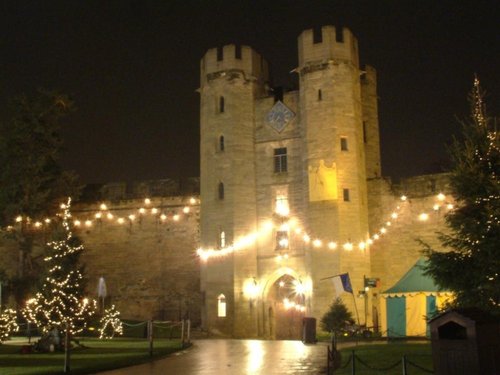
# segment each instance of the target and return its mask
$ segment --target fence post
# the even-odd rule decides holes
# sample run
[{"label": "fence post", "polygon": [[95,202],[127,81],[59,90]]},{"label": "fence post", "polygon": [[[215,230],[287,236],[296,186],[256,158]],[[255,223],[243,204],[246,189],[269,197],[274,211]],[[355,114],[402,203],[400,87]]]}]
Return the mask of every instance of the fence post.
[{"label": "fence post", "polygon": [[184,347],[184,318],[181,322],[181,346]]},{"label": "fence post", "polygon": [[403,354],[402,361],[402,368],[403,372],[402,373],[403,375],[407,375],[406,358],[405,354],[404,356]]},{"label": "fence post", "polygon": [[152,356],[153,356],[153,322],[152,320],[148,320],[147,325],[148,336],[149,344],[149,355]]},{"label": "fence post", "polygon": [[30,321],[27,321],[27,332],[28,342],[30,345],[31,341],[31,330]]},{"label": "fence post", "polygon": [[330,346],[327,346],[327,375],[331,375],[330,372]]},{"label": "fence post", "polygon": [[352,362],[351,371],[351,375],[355,375],[355,352],[356,351],[352,350]]},{"label": "fence post", "polygon": [[65,340],[65,346],[64,367],[64,373],[70,373],[70,355],[71,349],[70,344],[71,346],[70,333],[70,326],[66,321]]}]

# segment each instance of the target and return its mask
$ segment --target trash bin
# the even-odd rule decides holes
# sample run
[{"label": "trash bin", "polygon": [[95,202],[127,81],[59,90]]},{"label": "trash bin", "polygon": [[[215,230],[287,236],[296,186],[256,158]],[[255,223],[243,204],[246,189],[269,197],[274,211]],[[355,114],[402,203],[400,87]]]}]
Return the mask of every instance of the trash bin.
[{"label": "trash bin", "polygon": [[302,342],[306,344],[315,344],[316,342],[316,318],[309,317],[305,317],[303,318],[302,327]]},{"label": "trash bin", "polygon": [[500,342],[498,333],[500,326],[498,318],[478,309],[455,309],[442,313],[429,321],[431,334],[432,353],[435,373],[442,375],[467,375],[474,374],[489,375],[500,374]]}]

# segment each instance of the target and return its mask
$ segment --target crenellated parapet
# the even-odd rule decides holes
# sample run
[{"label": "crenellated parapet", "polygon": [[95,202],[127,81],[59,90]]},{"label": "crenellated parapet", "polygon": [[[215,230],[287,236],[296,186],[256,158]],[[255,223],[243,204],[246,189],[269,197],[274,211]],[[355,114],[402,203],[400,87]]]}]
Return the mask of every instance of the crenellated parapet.
[{"label": "crenellated parapet", "polygon": [[298,39],[299,68],[298,69],[300,74],[306,74],[311,71],[326,69],[328,65],[343,62],[348,62],[359,68],[359,60],[357,40],[348,28],[337,29],[333,26],[324,26],[318,30],[309,29],[302,32]]},{"label": "crenellated parapet", "polygon": [[212,80],[219,78],[233,79],[239,77],[246,79],[244,80],[255,81],[262,83],[267,82],[269,78],[269,71],[267,62],[262,57],[262,56],[250,47],[246,46],[237,46],[233,44],[217,48],[209,49],[201,60],[200,66],[201,76],[200,78],[201,86]]}]

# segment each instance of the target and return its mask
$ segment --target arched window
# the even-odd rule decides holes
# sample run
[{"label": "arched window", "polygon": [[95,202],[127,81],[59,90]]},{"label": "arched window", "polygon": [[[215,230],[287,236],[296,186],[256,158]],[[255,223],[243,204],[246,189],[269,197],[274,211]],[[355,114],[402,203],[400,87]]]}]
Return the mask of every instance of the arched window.
[{"label": "arched window", "polygon": [[218,303],[218,317],[226,317],[226,299],[224,295],[222,294],[221,294],[217,297]]},{"label": "arched window", "polygon": [[218,196],[219,200],[223,200],[224,198],[224,186],[223,182],[220,182],[218,186]]},{"label": "arched window", "polygon": [[222,134],[219,138],[219,149],[220,151],[224,151],[225,147],[225,143],[223,142],[225,142],[224,137]]},{"label": "arched window", "polygon": [[219,101],[219,111],[220,113],[224,113],[225,109],[225,100],[223,96],[220,96]]}]

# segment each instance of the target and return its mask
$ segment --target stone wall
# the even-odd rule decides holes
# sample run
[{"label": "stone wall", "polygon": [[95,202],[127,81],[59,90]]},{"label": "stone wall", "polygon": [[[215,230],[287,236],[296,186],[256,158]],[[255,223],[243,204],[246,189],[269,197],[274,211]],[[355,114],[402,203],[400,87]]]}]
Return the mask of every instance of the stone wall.
[{"label": "stone wall", "polygon": [[[73,219],[80,224],[73,230],[83,241],[85,248],[80,258],[85,267],[88,280],[88,297],[97,298],[98,281],[101,276],[105,278],[108,294],[106,306],[114,303],[125,319],[150,319],[177,320],[189,315],[195,325],[200,323],[200,286],[199,263],[195,252],[199,242],[199,200],[197,195],[153,196],[147,205],[144,198],[150,194],[167,193],[194,192],[198,191],[197,178],[182,182],[171,180],[161,180],[129,184],[119,183],[86,187],[84,195],[85,199],[96,198],[92,203],[77,202],[72,208]],[[0,243],[0,269],[5,269],[11,277],[15,275],[17,267],[17,250],[13,241],[4,239]],[[36,243],[43,244],[50,240],[50,233],[41,227]],[[34,248],[33,257],[38,259],[33,265],[39,264],[43,267],[41,245]],[[101,208],[102,203],[106,204],[106,209]],[[135,196],[135,199],[122,199]],[[113,215],[112,219],[108,218],[109,213]],[[120,217],[124,223],[119,223]]]},{"label": "stone wall", "polygon": [[[387,232],[371,246],[371,274],[366,276],[380,279],[379,287],[369,291],[369,299],[377,308],[378,302],[378,294],[391,287],[401,279],[423,254],[424,247],[423,242],[438,250],[443,249],[438,238],[438,232],[447,232],[444,217],[450,206],[455,203],[449,193],[448,178],[447,174],[434,174],[403,179],[399,184],[393,184],[390,180],[379,178],[369,180],[370,234],[380,233],[381,228],[385,227]],[[423,220],[422,214],[428,214],[427,220]],[[396,219],[391,217],[392,212],[398,215]],[[369,315],[373,313],[372,309],[368,309]],[[406,196],[406,200],[401,200],[402,196]],[[444,193],[444,198],[437,196]],[[387,226],[387,220],[392,224]]]}]

